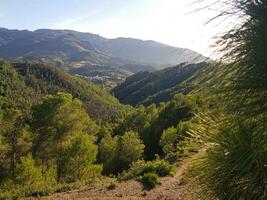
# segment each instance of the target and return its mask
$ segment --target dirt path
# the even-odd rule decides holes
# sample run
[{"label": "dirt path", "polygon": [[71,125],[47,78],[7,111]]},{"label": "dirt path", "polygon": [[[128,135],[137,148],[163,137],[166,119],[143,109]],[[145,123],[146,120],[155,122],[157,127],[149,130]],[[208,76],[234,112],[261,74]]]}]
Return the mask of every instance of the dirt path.
[{"label": "dirt path", "polygon": [[165,177],[160,179],[160,184],[153,189],[149,191],[144,190],[142,184],[136,181],[127,181],[117,184],[115,189],[111,190],[107,189],[106,187],[99,189],[86,188],[86,189],[55,194],[51,196],[41,198],[44,200],[118,200],[137,200],[141,199],[154,200],[189,200],[189,197],[187,197],[188,185],[183,181],[183,177],[186,170],[192,162],[195,159],[201,155],[205,150],[201,150],[200,152],[194,155],[183,160],[177,168],[176,176],[172,177]]}]

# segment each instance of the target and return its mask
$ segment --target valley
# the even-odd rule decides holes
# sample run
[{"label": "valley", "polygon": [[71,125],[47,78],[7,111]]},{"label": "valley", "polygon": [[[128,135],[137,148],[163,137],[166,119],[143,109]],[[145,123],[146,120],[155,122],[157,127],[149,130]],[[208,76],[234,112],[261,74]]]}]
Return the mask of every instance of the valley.
[{"label": "valley", "polygon": [[116,85],[124,81],[131,74],[141,71],[151,71],[184,62],[198,62],[206,59],[204,56],[188,49],[183,49],[169,46],[153,41],[146,41],[129,38],[124,38],[108,39],[95,34],[78,32],[70,30],[55,30],[43,29],[34,31],[20,30],[10,30],[2,28],[0,31],[0,58],[9,59],[14,59],[24,61],[36,61],[50,63],[70,71],[75,74],[80,75],[98,84],[110,87],[110,85]]},{"label": "valley", "polygon": [[[267,200],[267,76],[266,72],[267,60],[267,1],[233,0],[217,0],[210,5],[210,1],[195,1],[191,6],[196,7],[196,17],[188,14],[185,0],[133,1],[69,1],[16,1],[10,0],[1,2],[0,10],[7,10],[0,15],[2,23],[15,28],[25,27],[30,29],[0,28],[0,200],[13,200],[18,199],[33,200],[102,199],[185,200]],[[210,51],[215,48],[211,59],[189,48],[199,49],[203,54],[207,54],[202,45],[207,46],[208,38],[216,41],[206,50]],[[87,32],[94,29],[110,38]],[[178,44],[187,48],[166,45],[167,43]],[[211,36],[216,29],[221,34]],[[220,21],[221,29],[214,23]],[[158,39],[166,44],[149,39]],[[127,36],[138,36],[142,40]],[[230,20],[229,26],[222,26]],[[208,21],[203,25],[203,19]]]}]

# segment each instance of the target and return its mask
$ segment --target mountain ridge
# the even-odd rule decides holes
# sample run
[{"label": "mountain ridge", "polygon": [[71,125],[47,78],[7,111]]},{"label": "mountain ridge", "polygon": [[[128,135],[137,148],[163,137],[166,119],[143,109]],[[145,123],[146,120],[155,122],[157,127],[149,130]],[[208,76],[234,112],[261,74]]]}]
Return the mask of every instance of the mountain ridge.
[{"label": "mountain ridge", "polygon": [[120,102],[125,104],[129,104],[133,106],[139,105],[143,105],[147,106],[153,103],[159,104],[161,102],[166,102],[170,100],[176,93],[187,93],[192,90],[191,86],[185,83],[190,79],[209,66],[208,63],[203,62],[201,63],[193,64],[183,63],[176,66],[167,68],[160,70],[149,72],[140,72],[133,75],[129,77],[122,83],[114,88],[113,89],[114,96],[118,98]]},{"label": "mountain ridge", "polygon": [[[179,48],[171,46],[151,40],[144,40],[124,37],[120,37],[112,39],[108,39],[97,34],[86,32],[82,32],[66,29],[38,29],[33,31],[13,29],[0,28],[0,57],[13,59],[19,57],[26,60],[31,60],[38,59],[68,62],[79,61],[88,61],[94,64],[103,64],[116,65],[140,63],[158,66],[163,65],[175,65],[184,62],[191,62],[198,57],[205,58],[200,54],[191,50],[183,48]],[[56,53],[57,57],[53,57],[52,53]]]}]

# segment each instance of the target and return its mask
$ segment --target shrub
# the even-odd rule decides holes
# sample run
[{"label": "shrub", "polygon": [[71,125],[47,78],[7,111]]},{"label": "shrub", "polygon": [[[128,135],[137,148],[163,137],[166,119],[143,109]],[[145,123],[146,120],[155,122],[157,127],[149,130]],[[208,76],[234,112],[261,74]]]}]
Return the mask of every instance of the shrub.
[{"label": "shrub", "polygon": [[166,161],[157,159],[158,160],[152,161],[150,161],[145,164],[144,168],[142,173],[154,173],[162,177],[164,176],[173,175],[174,171],[175,168],[167,162]]},{"label": "shrub", "polygon": [[140,179],[143,175],[148,173],[152,173],[156,174],[161,177],[166,176],[173,176],[175,172],[175,167],[167,162],[163,160],[157,159],[157,160],[145,162],[145,161],[140,160],[132,164],[129,170],[123,172],[120,178],[121,180],[136,179]]},{"label": "shrub", "polygon": [[23,186],[33,185],[44,181],[44,177],[42,175],[41,169],[35,166],[35,162],[30,154],[27,156],[21,158],[21,163],[16,165],[15,174],[15,182]]},{"label": "shrub", "polygon": [[182,156],[187,153],[186,152],[185,150],[188,145],[188,136],[187,132],[192,125],[193,124],[189,121],[184,121],[186,122],[180,121],[176,128],[172,127],[171,127],[165,130],[162,135],[159,143],[162,148],[163,151],[166,156],[166,157],[170,157],[172,155],[176,155],[176,157]]},{"label": "shrub", "polygon": [[155,186],[158,182],[158,175],[154,173],[147,173],[142,176],[140,181],[144,184],[145,187],[149,189],[155,187]]},{"label": "shrub", "polygon": [[117,184],[117,182],[115,181],[111,181],[109,185],[107,187],[108,190],[112,190],[116,188]]},{"label": "shrub", "polygon": [[[15,182],[7,181],[1,185],[0,194],[0,199],[18,199],[29,196],[42,196],[50,194],[54,192],[56,188],[56,182],[55,178],[56,176],[56,172],[55,168],[50,168],[48,169],[43,166],[40,167],[35,165],[35,162],[30,154],[26,156],[21,158],[21,162],[16,165],[15,174]],[[46,171],[43,174],[42,171]]]}]

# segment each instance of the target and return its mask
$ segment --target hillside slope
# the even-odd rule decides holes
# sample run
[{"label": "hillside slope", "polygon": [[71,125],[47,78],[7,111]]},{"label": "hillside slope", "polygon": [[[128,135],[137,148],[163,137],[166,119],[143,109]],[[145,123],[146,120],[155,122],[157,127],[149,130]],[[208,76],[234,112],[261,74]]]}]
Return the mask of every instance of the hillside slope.
[{"label": "hillside slope", "polygon": [[85,80],[71,75],[66,72],[55,67],[45,64],[34,62],[18,62],[10,64],[1,61],[0,66],[0,78],[1,97],[9,99],[6,101],[15,105],[12,107],[23,107],[19,105],[29,107],[37,102],[45,95],[50,94],[54,94],[58,92],[66,92],[71,93],[74,97],[82,100],[89,115],[96,120],[111,121],[122,115],[128,108],[122,105],[111,95],[103,89]]},{"label": "hillside slope", "polygon": [[37,60],[52,61],[62,63],[78,62],[85,61],[91,65],[99,65],[122,66],[126,64],[140,64],[144,63],[157,66],[169,64],[169,65],[173,65],[184,62],[194,62],[204,57],[199,54],[189,49],[183,49],[169,46],[153,41],[145,41],[136,39],[126,38],[107,39],[98,35],[88,33],[84,33],[68,30],[56,30],[44,29],[33,31],[21,30],[10,30],[2,28],[0,31],[0,57],[5,58],[20,58],[28,60]]},{"label": "hillside slope", "polygon": [[[201,149],[199,152],[186,158],[181,162],[177,168],[176,173],[173,177],[164,177],[160,179],[160,183],[155,188],[150,190],[146,190],[142,184],[134,180],[119,182],[114,189],[109,189],[109,185],[101,184],[97,187],[88,187],[73,191],[65,192],[61,193],[57,193],[53,195],[45,197],[41,197],[40,199],[47,200],[58,200],[81,199],[96,200],[100,199],[125,200],[138,200],[142,199],[147,200],[163,199],[174,200],[179,200],[192,199],[192,192],[196,192],[195,188],[191,182],[186,176],[188,175],[188,170],[192,165],[193,162],[200,157],[205,153],[205,149]],[[25,199],[29,200],[34,200],[38,198],[33,197],[27,198]]]},{"label": "hillside slope", "polygon": [[127,78],[125,82],[114,88],[112,91],[117,98],[123,103],[133,105],[139,105],[141,104],[148,105],[152,103],[156,103],[165,102],[171,99],[171,98],[174,93],[181,92],[185,93],[190,91],[190,87],[183,84],[186,80],[192,77],[208,65],[207,63],[189,64],[184,63],[174,67],[168,68],[161,70],[153,72],[141,72]]}]

